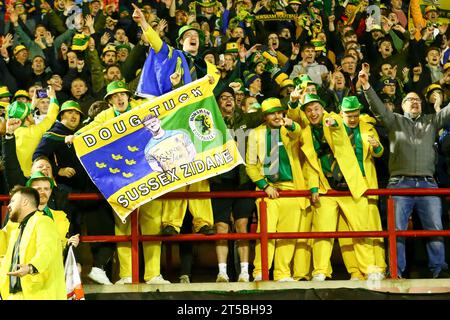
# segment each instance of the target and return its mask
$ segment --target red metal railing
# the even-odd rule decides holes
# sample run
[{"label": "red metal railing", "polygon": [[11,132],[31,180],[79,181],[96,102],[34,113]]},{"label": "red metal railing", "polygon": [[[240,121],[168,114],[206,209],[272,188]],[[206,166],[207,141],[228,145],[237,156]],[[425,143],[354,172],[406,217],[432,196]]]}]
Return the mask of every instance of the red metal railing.
[{"label": "red metal railing", "polygon": [[[197,234],[184,234],[173,236],[147,235],[140,235],[137,215],[135,210],[131,215],[131,235],[123,236],[81,236],[80,240],[84,242],[131,242],[132,254],[132,283],[139,283],[139,261],[138,246],[140,241],[206,241],[247,239],[248,240],[260,240],[261,252],[262,280],[269,280],[268,256],[267,252],[269,239],[329,238],[383,237],[388,239],[389,245],[389,260],[390,276],[394,279],[398,278],[397,267],[397,258],[396,237],[417,237],[450,236],[450,230],[419,230],[397,231],[395,227],[395,221],[394,200],[391,196],[413,196],[450,195],[450,188],[441,188],[437,189],[370,189],[364,195],[370,195],[387,196],[387,231],[376,231],[322,232],[288,232],[267,233],[267,205],[264,199],[268,196],[264,191],[214,192],[172,192],[162,196],[158,199],[198,199],[221,198],[261,198],[259,223],[260,227],[260,233],[240,233],[218,234],[209,236]],[[103,198],[100,194],[69,194],[69,200],[98,200]],[[279,191],[280,197],[310,197],[310,191]],[[326,196],[350,196],[350,191],[329,191]],[[0,195],[0,201],[8,201],[10,197]]]}]

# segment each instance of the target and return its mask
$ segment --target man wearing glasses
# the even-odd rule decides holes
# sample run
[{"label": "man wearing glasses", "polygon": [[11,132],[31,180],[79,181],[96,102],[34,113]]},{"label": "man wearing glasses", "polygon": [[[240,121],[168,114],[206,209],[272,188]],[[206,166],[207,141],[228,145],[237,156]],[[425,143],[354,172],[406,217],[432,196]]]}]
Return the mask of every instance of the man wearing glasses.
[{"label": "man wearing glasses", "polygon": [[[448,106],[435,114],[422,114],[422,103],[417,93],[413,92],[408,93],[402,102],[403,115],[388,111],[369,83],[368,67],[365,62],[358,78],[361,83],[370,108],[387,130],[390,143],[389,172],[390,176],[388,188],[437,188],[437,184],[434,178],[436,157],[436,153],[433,146],[439,130],[450,121],[450,110]],[[406,230],[408,226],[408,219],[414,209],[417,213],[425,230],[443,230],[441,217],[442,213],[441,199],[436,196],[394,196],[396,226],[396,230]],[[448,267],[445,261],[445,250],[443,237],[433,237],[427,242],[428,266],[431,272],[429,277],[436,278],[446,277]],[[406,266],[405,251],[405,238],[397,238],[398,274],[401,278]]]}]

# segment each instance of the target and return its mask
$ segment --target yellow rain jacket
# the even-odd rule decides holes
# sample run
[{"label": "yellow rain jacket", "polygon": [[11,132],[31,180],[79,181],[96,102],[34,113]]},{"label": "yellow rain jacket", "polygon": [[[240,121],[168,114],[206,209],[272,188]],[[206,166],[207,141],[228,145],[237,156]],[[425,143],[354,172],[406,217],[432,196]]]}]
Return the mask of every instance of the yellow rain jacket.
[{"label": "yellow rain jacket", "polygon": [[[45,216],[38,210],[28,221],[23,232],[19,252],[21,264],[32,264],[38,271],[38,273],[21,277],[21,283],[24,299],[29,300],[66,300],[66,290],[61,243],[57,230],[53,221],[49,217]],[[0,290],[3,299],[8,299],[9,295],[9,281],[10,277],[7,274],[10,268],[14,246],[19,234],[18,228],[12,232],[5,257],[0,269]]]}]

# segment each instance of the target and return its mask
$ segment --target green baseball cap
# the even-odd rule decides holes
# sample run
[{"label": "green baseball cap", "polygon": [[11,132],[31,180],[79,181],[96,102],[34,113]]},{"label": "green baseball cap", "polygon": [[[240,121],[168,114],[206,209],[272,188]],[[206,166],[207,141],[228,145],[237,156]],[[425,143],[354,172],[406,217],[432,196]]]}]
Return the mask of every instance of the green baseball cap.
[{"label": "green baseball cap", "polygon": [[344,97],[340,107],[341,111],[346,112],[351,112],[359,110],[363,108],[363,105],[361,104],[356,96],[346,96],[348,97]]},{"label": "green baseball cap", "polygon": [[32,182],[36,180],[48,180],[50,183],[52,190],[55,184],[53,178],[47,176],[40,171],[35,171],[37,172],[32,173],[26,184],[27,187],[31,187]]},{"label": "green baseball cap", "polygon": [[313,102],[317,102],[321,104],[322,107],[325,107],[326,104],[325,103],[319,96],[315,94],[311,94],[307,93],[304,98],[303,104],[301,106],[301,110],[305,111],[304,110],[307,105]]}]

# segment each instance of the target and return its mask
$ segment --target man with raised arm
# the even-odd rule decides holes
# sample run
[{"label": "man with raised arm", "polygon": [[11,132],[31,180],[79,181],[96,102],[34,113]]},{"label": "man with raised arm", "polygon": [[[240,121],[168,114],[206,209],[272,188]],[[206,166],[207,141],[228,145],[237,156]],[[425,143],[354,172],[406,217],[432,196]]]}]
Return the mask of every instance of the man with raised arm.
[{"label": "man with raised arm", "polygon": [[[434,175],[435,174],[436,152],[434,145],[439,130],[450,121],[450,108],[446,107],[435,114],[422,114],[422,102],[418,94],[414,92],[409,92],[402,101],[402,108],[405,115],[390,112],[385,106],[369,83],[368,64],[364,63],[359,75],[359,79],[372,112],[387,130],[390,144],[389,168],[390,176],[388,188],[438,188]],[[417,213],[425,230],[443,230],[441,217],[442,213],[441,199],[437,196],[394,196],[396,226],[396,230],[407,230],[409,217],[414,209]],[[448,268],[445,258],[445,252],[444,241],[442,237],[434,237],[429,239],[426,246],[429,260],[428,265],[431,278],[447,277],[445,272]],[[403,278],[406,265],[405,250],[405,238],[397,238],[397,250],[398,276]]]}]

